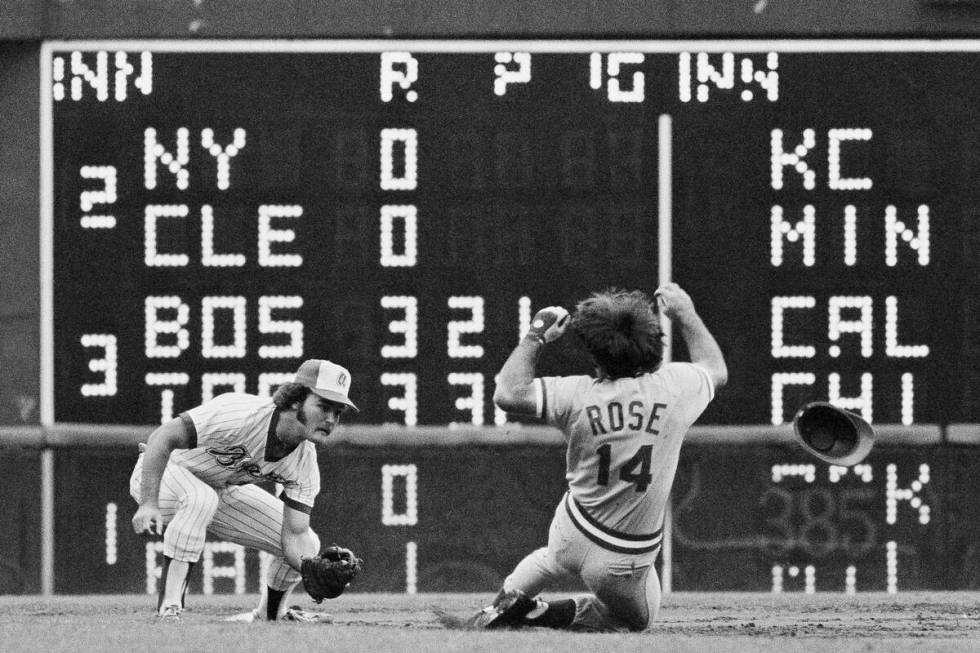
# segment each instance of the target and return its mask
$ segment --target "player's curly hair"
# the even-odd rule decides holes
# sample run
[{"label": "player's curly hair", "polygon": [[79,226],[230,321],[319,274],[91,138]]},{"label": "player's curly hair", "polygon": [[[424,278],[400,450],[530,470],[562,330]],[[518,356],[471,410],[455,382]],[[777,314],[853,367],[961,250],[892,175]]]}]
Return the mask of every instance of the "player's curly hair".
[{"label": "player's curly hair", "polygon": [[611,378],[629,377],[656,370],[663,358],[663,334],[653,302],[644,292],[638,290],[628,291],[616,288],[610,288],[593,294],[577,304],[571,327],[581,338],[596,363]]},{"label": "player's curly hair", "polygon": [[274,393],[272,398],[275,405],[281,409],[286,409],[299,402],[304,401],[311,391],[309,387],[300,383],[290,382],[286,382],[279,386]]}]

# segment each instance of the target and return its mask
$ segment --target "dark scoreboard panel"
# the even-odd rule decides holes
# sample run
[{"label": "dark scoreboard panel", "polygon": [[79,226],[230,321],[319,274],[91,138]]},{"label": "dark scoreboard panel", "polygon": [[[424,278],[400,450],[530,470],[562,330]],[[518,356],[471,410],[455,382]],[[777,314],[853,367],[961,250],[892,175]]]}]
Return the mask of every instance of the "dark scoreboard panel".
[{"label": "dark scoreboard panel", "polygon": [[[980,465],[976,447],[896,446],[883,441],[864,462],[850,469],[820,464],[794,444],[705,444],[694,441],[684,447],[674,487],[668,552],[659,560],[675,591],[860,592],[898,592],[932,590],[976,590],[980,585],[980,560],[976,554],[980,525],[980,506],[972,495]],[[493,592],[525,554],[546,543],[550,519],[564,492],[564,449],[557,440],[553,445],[504,445],[422,446],[406,437],[403,443],[380,446],[338,445],[319,452],[324,489],[311,517],[314,530],[353,548],[367,563],[356,583],[356,591],[413,592],[465,591]],[[76,448],[59,450],[56,461],[55,574],[58,593],[156,592],[163,545],[159,537],[135,536],[129,523],[136,505],[127,493],[136,448]],[[191,593],[259,591],[261,580],[259,552],[210,540],[192,579]]]},{"label": "dark scoreboard panel", "polygon": [[[350,368],[360,424],[494,425],[507,421],[492,405],[493,378],[538,307],[575,301],[607,285],[652,290],[668,275],[687,289],[726,353],[732,379],[700,421],[715,424],[781,424],[806,400],[829,399],[878,423],[929,424],[980,421],[980,212],[979,44],[974,42],[601,42],[567,41],[235,42],[58,43],[44,46],[44,317],[52,326],[43,343],[43,422],[156,423],[223,390],[265,392],[287,378],[306,357],[327,357]],[[566,338],[542,357],[543,373],[587,373],[589,359],[574,338]],[[678,341],[672,356],[687,356]]]}]

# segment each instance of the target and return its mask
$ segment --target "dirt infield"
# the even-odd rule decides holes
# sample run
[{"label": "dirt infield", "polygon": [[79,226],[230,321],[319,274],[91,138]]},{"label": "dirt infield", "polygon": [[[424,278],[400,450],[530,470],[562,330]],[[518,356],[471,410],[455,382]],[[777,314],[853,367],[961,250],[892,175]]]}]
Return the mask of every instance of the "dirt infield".
[{"label": "dirt infield", "polygon": [[307,599],[297,601],[303,608],[330,612],[332,624],[242,624],[222,622],[224,617],[250,609],[258,598],[253,595],[191,596],[180,624],[160,624],[152,615],[153,598],[148,596],[0,596],[0,650],[9,651],[182,651],[221,652],[330,650],[354,653],[452,651],[504,651],[511,653],[554,651],[657,651],[794,653],[806,651],[851,652],[980,652],[980,593],[857,594],[674,594],[666,598],[659,623],[648,632],[631,634],[582,634],[537,629],[494,633],[447,630],[438,619],[436,610],[466,617],[490,599],[489,595],[459,594],[398,595],[394,594],[349,594],[317,607]]}]

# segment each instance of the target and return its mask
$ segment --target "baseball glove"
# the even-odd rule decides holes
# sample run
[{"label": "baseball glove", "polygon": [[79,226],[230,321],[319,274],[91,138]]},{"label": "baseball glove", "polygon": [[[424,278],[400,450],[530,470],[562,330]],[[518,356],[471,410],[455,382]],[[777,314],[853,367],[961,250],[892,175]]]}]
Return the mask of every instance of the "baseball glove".
[{"label": "baseball glove", "polygon": [[363,563],[351,550],[335,545],[323,549],[316,557],[303,557],[301,567],[301,574],[305,589],[315,602],[320,603],[324,598],[331,599],[340,596],[345,589],[361,570]]}]

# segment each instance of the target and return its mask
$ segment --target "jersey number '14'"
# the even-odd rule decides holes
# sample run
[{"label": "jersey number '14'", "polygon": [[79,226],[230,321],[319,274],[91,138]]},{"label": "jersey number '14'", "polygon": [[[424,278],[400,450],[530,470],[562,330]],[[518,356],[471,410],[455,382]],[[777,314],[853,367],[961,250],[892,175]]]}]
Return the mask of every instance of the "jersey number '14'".
[{"label": "jersey number '14'", "polygon": [[[626,483],[634,483],[636,492],[642,492],[646,490],[652,479],[650,471],[651,463],[652,445],[642,445],[631,458],[619,468],[619,478]],[[611,465],[611,445],[607,443],[598,447],[597,452],[599,459],[599,465],[597,483],[604,486],[608,485]]]}]

